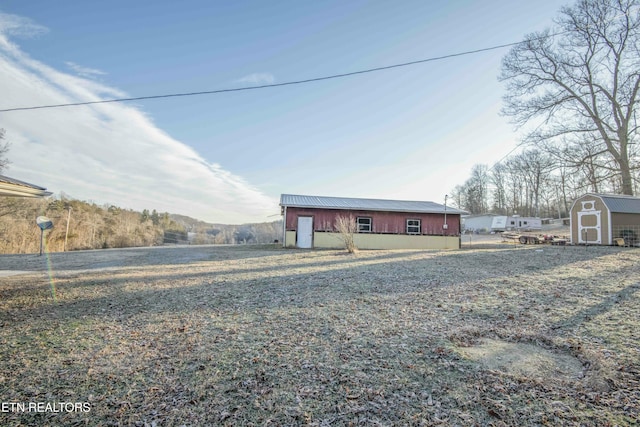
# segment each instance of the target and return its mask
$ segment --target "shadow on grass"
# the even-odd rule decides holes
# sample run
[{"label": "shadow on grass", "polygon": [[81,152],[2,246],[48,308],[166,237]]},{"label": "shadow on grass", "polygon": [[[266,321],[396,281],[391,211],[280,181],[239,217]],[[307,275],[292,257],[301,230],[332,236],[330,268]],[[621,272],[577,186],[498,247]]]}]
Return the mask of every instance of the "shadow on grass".
[{"label": "shadow on grass", "polygon": [[[243,262],[237,268],[218,262],[225,275],[212,271],[190,273],[184,264],[138,266],[145,271],[88,272],[86,277],[64,277],[58,304],[39,296],[48,289],[45,278],[7,311],[7,301],[0,295],[0,321],[9,340],[0,352],[9,366],[0,372],[9,380],[5,389],[22,402],[31,399],[72,399],[93,401],[93,410],[85,419],[87,425],[141,425],[156,419],[163,425],[297,425],[360,424],[373,420],[386,425],[472,424],[535,425],[549,424],[542,418],[561,398],[568,414],[554,413],[556,424],[604,425],[615,416],[630,426],[636,406],[631,399],[628,412],[574,397],[556,384],[509,380],[497,372],[471,368],[441,345],[461,330],[500,331],[506,315],[527,303],[521,299],[532,290],[541,293],[531,299],[538,302],[554,293],[545,287],[553,278],[530,287],[517,276],[537,277],[563,266],[590,261],[616,251],[579,251],[556,249],[519,248],[515,250],[423,252],[362,252],[359,258],[336,256],[313,258],[314,252],[290,252],[289,264],[253,266]],[[475,311],[461,310],[477,296],[491,311],[484,320]],[[605,286],[608,273],[596,267],[589,279],[593,287]],[[85,424],[62,413],[48,420],[69,425]],[[495,299],[498,284],[506,289],[517,288],[521,294]],[[12,424],[48,422],[29,413]],[[615,300],[584,309],[594,314],[611,307]],[[439,407],[453,409],[445,423],[435,415]],[[568,284],[573,292],[584,292],[580,277]],[[20,286],[19,279],[0,283],[0,291],[7,288],[4,283]],[[637,288],[620,293],[624,299],[633,297]],[[318,422],[312,424],[301,417],[307,412]],[[525,309],[539,312],[538,304],[529,304]],[[558,296],[555,308],[567,302]],[[528,329],[537,325],[524,321]]]},{"label": "shadow on grass", "polygon": [[604,299],[599,303],[586,307],[575,314],[551,326],[551,329],[558,329],[568,327],[574,327],[583,323],[591,320],[597,316],[612,310],[617,304],[620,304],[634,296],[640,289],[640,282],[638,282],[633,284],[629,285],[617,292]]},{"label": "shadow on grass", "polygon": [[168,256],[172,258],[172,264],[186,264],[194,262],[209,260],[233,260],[259,258],[279,255],[286,251],[280,247],[273,245],[196,245],[192,246],[167,246],[124,248],[46,253],[42,255],[36,254],[6,254],[0,255],[0,270],[7,270],[46,271],[49,264],[60,270],[87,270],[114,267],[164,265]]},{"label": "shadow on grass", "polygon": [[[316,261],[297,263],[290,268],[286,265],[272,265],[246,269],[232,268],[220,271],[208,271],[171,273],[171,265],[165,266],[168,272],[160,271],[151,263],[152,273],[133,278],[126,273],[88,273],[86,278],[65,278],[58,286],[59,301],[54,302],[48,297],[49,283],[45,278],[39,286],[21,287],[16,278],[12,287],[0,286],[0,298],[5,302],[0,318],[13,322],[43,316],[62,318],[129,316],[144,313],[174,312],[194,310],[238,311],[308,306],[318,304],[329,304],[366,296],[400,294],[414,292],[430,287],[440,288],[459,283],[474,283],[497,278],[531,274],[534,263],[528,263],[528,258],[535,258],[535,274],[573,262],[589,260],[616,252],[611,250],[597,251],[584,251],[579,248],[547,248],[544,253],[531,249],[470,252],[430,252],[410,251],[377,253],[373,251],[354,257],[348,256]],[[449,267],[447,261],[452,256],[456,257],[458,264],[480,266],[483,273],[478,277],[468,277],[463,270],[454,266]],[[11,298],[21,297],[24,302],[10,308],[7,303]],[[247,259],[261,255],[247,251],[240,255]],[[139,287],[133,290],[123,289],[124,285]],[[308,268],[317,268],[316,272],[303,272]],[[239,254],[231,250],[230,258]],[[88,291],[74,292],[83,287]]]},{"label": "shadow on grass", "polygon": [[[214,259],[199,259],[192,257],[187,261],[188,255],[168,263],[166,257],[153,260],[137,259],[137,263],[131,262],[109,268],[109,277],[105,279],[91,277],[91,268],[78,268],[79,272],[89,276],[88,280],[73,278],[73,286],[76,287],[135,280],[151,281],[156,280],[171,280],[212,279],[228,275],[270,273],[263,277],[286,276],[286,271],[323,267],[330,269],[341,264],[347,266],[346,270],[353,268],[365,268],[361,264],[394,263],[400,261],[404,263],[426,262],[431,259],[446,266],[446,260],[452,256],[468,260],[477,264],[485,265],[488,273],[486,277],[521,273],[523,268],[530,272],[539,268],[527,264],[530,259],[545,256],[539,254],[540,249],[530,247],[517,249],[501,247],[494,247],[480,253],[468,251],[407,250],[399,251],[364,251],[355,256],[342,251],[330,250],[302,250],[280,249],[267,254],[249,249],[237,250],[233,247],[227,247],[229,253]],[[147,272],[142,279],[131,277],[131,272],[139,272],[146,267],[161,266],[168,268],[192,265],[199,270],[206,269],[208,262],[222,262],[230,260],[245,260],[258,259],[262,261],[270,257],[290,255],[302,260],[308,254],[326,253],[335,255],[334,259],[255,267],[246,267],[236,266],[228,269],[187,272],[183,270],[175,273],[157,272]],[[579,253],[579,260],[589,260],[619,252],[619,249],[603,247],[596,250],[580,252],[580,248],[555,247],[548,250],[555,255],[542,270],[575,261],[572,254]],[[57,281],[56,269],[54,265],[51,275]],[[100,268],[94,265],[97,274]],[[318,271],[307,274],[319,274]],[[216,254],[224,253],[223,249]]]}]

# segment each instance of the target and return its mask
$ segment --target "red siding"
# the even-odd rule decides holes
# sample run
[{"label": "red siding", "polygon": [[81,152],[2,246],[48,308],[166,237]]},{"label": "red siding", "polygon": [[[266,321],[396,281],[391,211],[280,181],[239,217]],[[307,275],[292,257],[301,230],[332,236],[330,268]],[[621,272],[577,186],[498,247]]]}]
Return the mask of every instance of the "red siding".
[{"label": "red siding", "polygon": [[286,218],[286,230],[296,230],[298,216],[312,216],[314,219],[313,223],[314,231],[335,231],[334,224],[336,218],[340,215],[352,215],[356,217],[372,217],[372,233],[395,234],[406,234],[406,219],[421,219],[421,234],[426,235],[460,235],[460,216],[456,214],[447,214],[448,229],[443,231],[444,214],[426,213],[385,212],[371,211],[353,211],[322,209],[287,207]]}]

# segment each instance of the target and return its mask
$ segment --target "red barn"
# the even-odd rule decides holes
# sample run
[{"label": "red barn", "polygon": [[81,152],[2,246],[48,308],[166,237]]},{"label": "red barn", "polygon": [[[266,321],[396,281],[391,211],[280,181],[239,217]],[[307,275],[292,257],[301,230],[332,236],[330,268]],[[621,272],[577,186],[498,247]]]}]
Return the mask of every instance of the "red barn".
[{"label": "red barn", "polygon": [[355,218],[358,232],[354,235],[356,246],[361,249],[447,249],[460,247],[461,215],[467,212],[431,202],[311,196],[282,194],[280,202],[284,229],[283,246],[288,247],[311,248],[339,248],[343,245],[336,227],[336,219],[341,216]]}]

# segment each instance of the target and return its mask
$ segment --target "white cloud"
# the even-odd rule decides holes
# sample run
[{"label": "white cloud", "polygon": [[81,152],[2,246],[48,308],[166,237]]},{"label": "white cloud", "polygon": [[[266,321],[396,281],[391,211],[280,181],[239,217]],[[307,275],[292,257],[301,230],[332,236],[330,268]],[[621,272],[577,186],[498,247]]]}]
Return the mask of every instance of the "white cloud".
[{"label": "white cloud", "polygon": [[64,63],[71,69],[76,72],[76,74],[80,76],[89,78],[93,76],[104,75],[108,74],[103,71],[97,69],[86,67],[81,66],[73,62],[68,61]]},{"label": "white cloud", "polygon": [[8,36],[28,38],[43,34],[48,32],[47,28],[35,23],[30,19],[16,15],[8,14],[0,12],[0,33]]},{"label": "white cloud", "polygon": [[6,52],[13,53],[18,52],[18,47],[9,40],[9,36],[20,38],[30,38],[48,32],[47,28],[34,23],[30,19],[10,14],[0,12],[0,49]]},{"label": "white cloud", "polygon": [[249,75],[248,75],[236,80],[236,82],[241,83],[246,83],[254,85],[260,85],[275,84],[275,78],[272,74],[268,73],[254,73]]},{"label": "white cloud", "polygon": [[[79,199],[112,204],[137,210],[152,209],[187,215],[211,222],[235,223],[272,220],[268,216],[279,212],[276,201],[266,196],[242,178],[203,158],[190,147],[172,138],[160,129],[139,109],[123,103],[108,103],[95,105],[8,112],[2,113],[0,127],[6,129],[6,138],[12,143],[8,156],[12,163],[7,175],[43,186],[56,193],[63,192]],[[20,32],[19,23],[38,28],[28,21],[12,18],[9,26],[5,15],[0,15],[0,109],[16,107],[59,104],[100,100],[109,97],[127,97],[125,93],[100,83],[61,72],[31,58],[9,41],[7,35]]]}]

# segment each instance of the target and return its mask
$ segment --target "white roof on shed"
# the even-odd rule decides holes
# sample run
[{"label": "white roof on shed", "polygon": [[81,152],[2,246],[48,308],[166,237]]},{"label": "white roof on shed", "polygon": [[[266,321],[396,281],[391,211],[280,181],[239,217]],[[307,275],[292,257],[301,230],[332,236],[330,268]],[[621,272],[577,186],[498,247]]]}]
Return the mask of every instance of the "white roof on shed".
[{"label": "white roof on shed", "polygon": [[[282,194],[280,201],[280,206],[325,209],[354,210],[381,211],[406,212],[421,213],[445,213],[445,206],[440,204],[428,201],[417,201],[374,199],[331,197],[302,195]],[[446,213],[451,214],[466,214],[467,212],[447,206]]]}]

